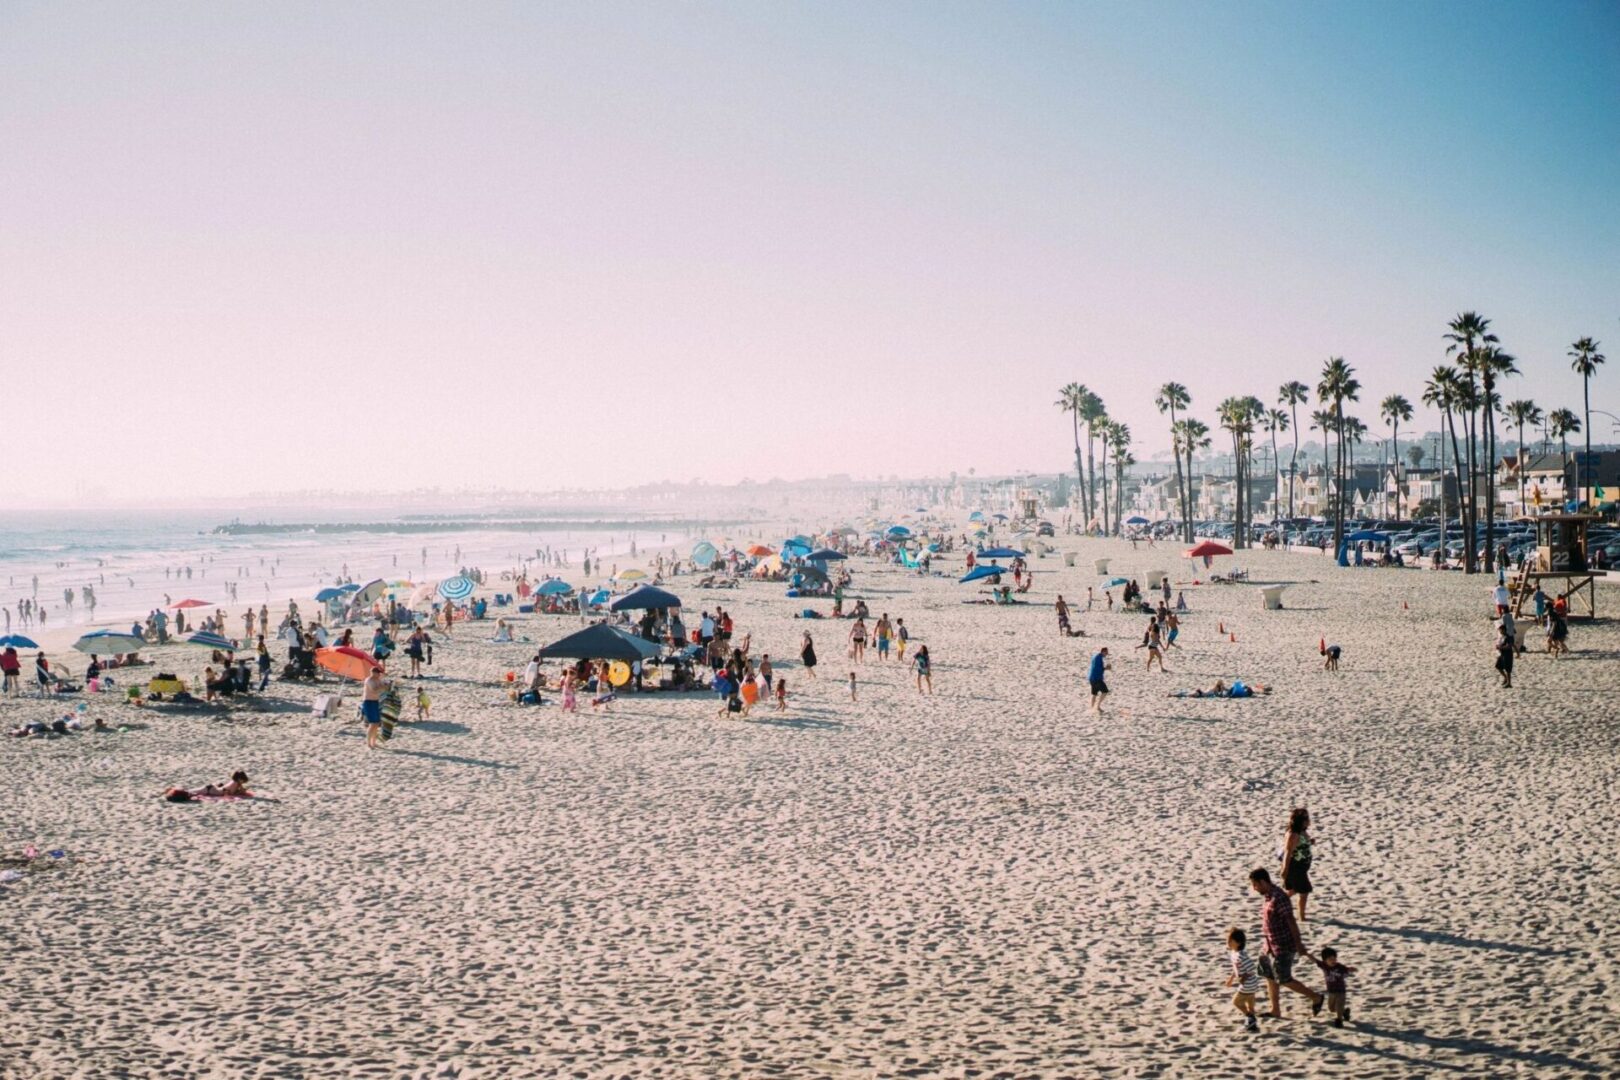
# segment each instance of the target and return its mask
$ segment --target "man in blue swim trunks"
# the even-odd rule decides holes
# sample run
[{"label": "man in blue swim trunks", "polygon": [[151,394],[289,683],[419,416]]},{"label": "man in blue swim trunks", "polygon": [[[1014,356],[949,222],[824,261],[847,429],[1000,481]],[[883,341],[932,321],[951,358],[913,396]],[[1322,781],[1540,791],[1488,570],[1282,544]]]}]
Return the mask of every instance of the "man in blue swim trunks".
[{"label": "man in blue swim trunks", "polygon": [[1110,692],[1105,680],[1105,673],[1111,666],[1108,661],[1108,649],[1104,645],[1092,657],[1088,674],[1088,679],[1091,691],[1090,712],[1100,714],[1104,698]]},{"label": "man in blue swim trunks", "polygon": [[366,741],[368,748],[378,748],[382,722],[381,697],[385,687],[384,677],[380,668],[373,667],[363,684],[363,699],[361,703],[362,720],[366,730]]}]

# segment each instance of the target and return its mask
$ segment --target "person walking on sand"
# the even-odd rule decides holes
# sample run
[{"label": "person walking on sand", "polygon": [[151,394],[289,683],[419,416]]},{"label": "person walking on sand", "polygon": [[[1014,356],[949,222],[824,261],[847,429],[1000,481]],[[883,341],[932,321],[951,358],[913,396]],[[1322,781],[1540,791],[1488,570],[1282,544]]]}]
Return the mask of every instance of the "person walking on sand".
[{"label": "person walking on sand", "polygon": [[1311,1000],[1313,1014],[1320,1013],[1326,996],[1312,990],[1294,977],[1293,968],[1296,956],[1305,949],[1287,892],[1276,886],[1265,868],[1259,867],[1251,871],[1249,878],[1252,890],[1262,899],[1261,913],[1263,948],[1259,964],[1261,977],[1266,980],[1271,1018],[1281,1018],[1280,987],[1285,987]]},{"label": "person walking on sand", "polygon": [[1307,808],[1299,807],[1292,810],[1280,853],[1283,888],[1289,895],[1298,897],[1298,921],[1307,920],[1307,901],[1313,889],[1309,874],[1313,858],[1311,841],[1308,834],[1310,816]]},{"label": "person walking on sand", "polygon": [[848,679],[848,690],[852,704],[857,701],[857,676],[855,671],[850,671]]},{"label": "person walking on sand", "polygon": [[1102,646],[1091,658],[1088,674],[1088,678],[1091,694],[1090,713],[1101,714],[1103,702],[1110,691],[1105,680],[1105,672],[1111,668],[1108,658],[1108,647]]},{"label": "person walking on sand", "polygon": [[817,659],[812,637],[807,630],[803,635],[801,643],[801,661],[809,678],[814,679]]},{"label": "person walking on sand", "polygon": [[910,639],[909,631],[905,626],[903,618],[896,618],[895,623],[895,629],[894,634],[897,645],[897,657],[899,661],[904,662]]},{"label": "person walking on sand", "polygon": [[385,680],[380,668],[373,667],[363,682],[363,698],[361,704],[361,717],[366,730],[366,744],[369,749],[378,749],[382,721],[381,698],[385,688]]},{"label": "person walking on sand", "polygon": [[1159,665],[1161,673],[1165,673],[1158,620],[1151,617],[1142,641],[1136,648],[1144,648],[1148,649],[1146,666],[1148,671],[1152,670],[1155,660]]},{"label": "person walking on sand", "polygon": [[1495,669],[1499,675],[1501,688],[1512,688],[1512,675],[1514,663],[1515,638],[1505,619],[1497,625],[1497,639],[1494,647],[1495,657]]},{"label": "person walking on sand", "polygon": [[1071,633],[1070,613],[1069,608],[1062,595],[1058,594],[1054,606],[1058,622],[1060,636],[1069,637]]},{"label": "person walking on sand", "polygon": [[867,632],[864,618],[857,616],[849,634],[850,650],[849,657],[858,663],[864,663],[864,655]]},{"label": "person walking on sand", "polygon": [[1230,970],[1226,986],[1236,988],[1231,1004],[1245,1017],[1244,1027],[1246,1031],[1254,1032],[1259,1030],[1255,1005],[1255,999],[1261,988],[1261,981],[1258,977],[1254,960],[1246,953],[1246,935],[1243,930],[1236,927],[1229,929],[1227,937],[1228,959]]},{"label": "person walking on sand", "polygon": [[886,612],[883,612],[875,625],[874,633],[879,662],[885,662],[888,656],[892,634],[892,627]]},{"label": "person walking on sand", "polygon": [[917,687],[919,692],[932,696],[931,668],[931,658],[927,645],[920,645],[912,663],[916,672]]}]

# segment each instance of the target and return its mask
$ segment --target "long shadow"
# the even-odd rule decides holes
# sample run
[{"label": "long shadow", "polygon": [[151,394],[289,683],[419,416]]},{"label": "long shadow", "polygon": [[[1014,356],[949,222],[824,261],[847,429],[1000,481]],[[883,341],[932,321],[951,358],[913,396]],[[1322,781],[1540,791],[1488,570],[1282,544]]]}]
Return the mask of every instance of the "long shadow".
[{"label": "long shadow", "polygon": [[464,725],[448,721],[408,721],[402,720],[401,723],[407,725],[409,730],[414,731],[451,735],[457,735],[470,733],[471,729]]},{"label": "long shadow", "polygon": [[1392,1029],[1357,1021],[1355,1027],[1368,1034],[1396,1040],[1405,1043],[1466,1054],[1484,1056],[1545,1067],[1555,1067],[1585,1072],[1599,1072],[1599,1068],[1591,1063],[1551,1050],[1530,1050],[1496,1044],[1482,1039],[1467,1037],[1432,1036],[1415,1029]]},{"label": "long shadow", "polygon": [[1355,923],[1329,918],[1323,923],[1348,930],[1392,935],[1426,943],[1549,957],[1568,956],[1575,952],[1571,949],[1559,949],[1470,938],[1442,931],[1435,931],[1412,927],[1390,927]]},{"label": "long shadow", "polygon": [[804,717],[751,717],[746,718],[745,723],[801,730],[843,730],[847,726],[841,722]]},{"label": "long shadow", "polygon": [[394,756],[413,757],[442,762],[496,770],[517,769],[518,765],[488,760],[417,750],[396,749],[390,746],[387,752]]},{"label": "long shadow", "polygon": [[[1313,1051],[1317,1050],[1364,1054],[1419,1066],[1426,1070],[1460,1072],[1467,1071],[1467,1066],[1421,1058],[1372,1044],[1341,1042],[1308,1034],[1304,1040]],[[1365,1028],[1363,1024],[1357,1023],[1354,1027]]]}]

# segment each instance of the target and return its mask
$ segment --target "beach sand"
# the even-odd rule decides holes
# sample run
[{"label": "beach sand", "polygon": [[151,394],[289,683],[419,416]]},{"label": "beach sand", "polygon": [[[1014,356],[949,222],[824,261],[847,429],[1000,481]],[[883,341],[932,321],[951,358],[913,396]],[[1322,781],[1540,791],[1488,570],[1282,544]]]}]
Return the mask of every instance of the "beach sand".
[{"label": "beach sand", "polygon": [[[1495,686],[1487,578],[1448,573],[1342,569],[1319,557],[1255,551],[1234,559],[1258,580],[1293,581],[1282,611],[1262,612],[1254,586],[1184,585],[1190,609],[1167,675],[1142,671],[1141,618],[1084,610],[1092,557],[1111,555],[1114,573],[1193,575],[1172,548],[1063,537],[1079,566],[1041,558],[1029,607],[964,606],[978,589],[855,558],[853,593],[904,621],[934,655],[935,696],[920,697],[907,670],[867,660],[858,705],[848,702],[842,622],[799,620],[779,584],[705,593],[684,576],[670,582],[695,614],[720,603],[789,679],[791,710],[725,720],[709,695],[629,695],[602,714],[510,705],[503,680],[534,646],[489,644],[493,622],[458,628],[431,668],[432,721],[404,727],[389,751],[367,752],[349,698],[334,720],[311,717],[312,687],[276,682],[256,707],[216,718],[159,713],[87,694],[89,710],[133,731],[0,743],[0,848],[66,849],[59,863],[0,888],[6,945],[0,952],[0,1077],[599,1076],[1613,1076],[1620,1073],[1616,816],[1620,623],[1572,624],[1572,657],[1522,656],[1511,691]],[[1351,968],[1352,1025],[1336,1030],[1297,996],[1257,1035],[1244,1034],[1223,985],[1225,928],[1260,930],[1248,870],[1272,867],[1291,806],[1310,805],[1317,857],[1307,947],[1332,944]],[[241,767],[268,801],[174,806],[157,798],[167,786],[221,782]],[[1235,676],[1276,686],[1271,696],[1248,701],[1171,699],[1167,692]],[[1098,643],[1114,650],[1113,695],[1101,717],[1087,714],[1083,666]],[[517,632],[545,642],[579,627],[578,619],[518,617]],[[0,702],[0,723],[61,714],[60,703]],[[1059,638],[1050,601],[1064,593],[1086,638]],[[796,658],[802,630],[816,634],[822,678],[808,681]],[[1321,671],[1320,637],[1345,648],[1339,675]]]}]

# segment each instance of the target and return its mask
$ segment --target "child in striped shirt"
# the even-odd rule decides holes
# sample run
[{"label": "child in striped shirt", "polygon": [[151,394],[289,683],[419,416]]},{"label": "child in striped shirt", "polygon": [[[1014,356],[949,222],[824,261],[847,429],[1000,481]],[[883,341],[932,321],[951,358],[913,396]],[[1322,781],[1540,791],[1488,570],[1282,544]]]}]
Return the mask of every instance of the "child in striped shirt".
[{"label": "child in striped shirt", "polygon": [[1238,987],[1232,999],[1233,1006],[1246,1017],[1244,1027],[1246,1031],[1259,1031],[1255,1002],[1255,998],[1261,987],[1254,959],[1245,952],[1246,936],[1243,930],[1234,927],[1229,930],[1227,939],[1228,957],[1230,972],[1225,985]]}]

